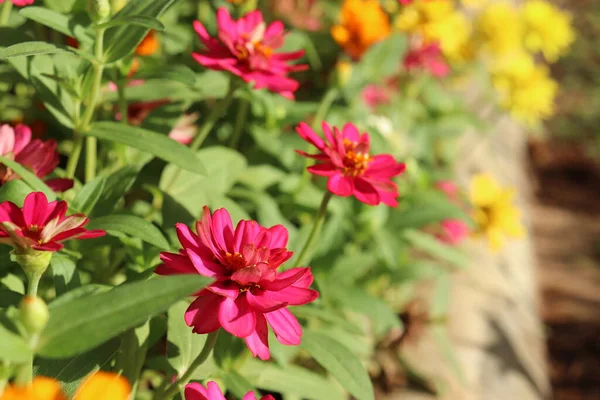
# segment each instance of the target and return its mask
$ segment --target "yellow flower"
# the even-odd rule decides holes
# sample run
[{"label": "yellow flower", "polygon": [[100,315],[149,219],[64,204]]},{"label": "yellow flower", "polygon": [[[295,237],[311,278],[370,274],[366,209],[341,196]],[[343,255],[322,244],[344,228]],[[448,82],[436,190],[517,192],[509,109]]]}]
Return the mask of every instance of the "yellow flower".
[{"label": "yellow flower", "polygon": [[478,10],[482,8],[488,4],[490,0],[461,0],[460,3],[465,7],[473,9]]},{"label": "yellow flower", "polygon": [[492,176],[485,174],[480,174],[473,177],[470,186],[470,198],[474,207],[473,218],[477,225],[474,235],[485,235],[492,250],[497,251],[501,249],[507,238],[519,238],[523,236],[525,231],[520,221],[520,211],[513,205],[514,191],[513,189],[501,187],[498,183]]},{"label": "yellow flower", "polygon": [[527,49],[533,52],[541,51],[548,62],[556,62],[561,55],[564,55],[575,39],[575,34],[571,22],[571,16],[567,13],[562,11],[551,4],[543,0],[529,0],[522,6],[522,16],[525,27],[525,45]]},{"label": "yellow flower", "polygon": [[493,76],[493,82],[496,89],[500,96],[501,105],[506,109],[510,110],[511,114],[525,122],[533,125],[544,119],[551,117],[554,113],[554,102],[558,89],[558,84],[550,77],[547,67],[539,65],[533,67],[527,72],[526,68],[522,69],[523,74],[515,73],[498,73]]},{"label": "yellow flower", "polygon": [[[131,388],[127,380],[123,377],[117,374],[99,371],[88,378],[79,387],[74,397],[74,400],[127,400],[131,392]],[[33,380],[32,385],[25,387],[21,387],[13,385],[8,386],[0,398],[0,400],[68,400],[62,391],[59,382],[51,378],[39,376]]]},{"label": "yellow flower", "polygon": [[387,37],[391,32],[391,28],[388,16],[381,7],[379,0],[344,0],[339,18],[340,22],[332,27],[331,32],[333,38],[352,58],[358,58],[373,44]]},{"label": "yellow flower", "polygon": [[479,36],[485,50],[496,56],[500,56],[522,48],[523,32],[523,28],[521,19],[518,10],[509,3],[502,2],[493,4],[485,8],[478,18],[476,23]]}]

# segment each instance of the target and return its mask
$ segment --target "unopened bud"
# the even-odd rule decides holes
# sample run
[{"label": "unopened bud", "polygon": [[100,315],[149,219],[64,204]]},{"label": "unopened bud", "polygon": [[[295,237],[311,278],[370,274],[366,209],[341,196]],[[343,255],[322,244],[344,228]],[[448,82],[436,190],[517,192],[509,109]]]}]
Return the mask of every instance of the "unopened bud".
[{"label": "unopened bud", "polygon": [[27,275],[33,274],[42,275],[49,266],[53,253],[49,251],[42,251],[34,250],[30,248],[23,252],[11,251],[11,260],[19,264]]},{"label": "unopened bud", "polygon": [[111,6],[109,0],[89,0],[88,5],[88,12],[91,19],[95,22],[101,22],[107,19],[111,16]]},{"label": "unopened bud", "polygon": [[41,298],[33,296],[25,296],[19,306],[21,322],[29,334],[39,334],[45,327],[49,318],[49,311],[47,306]]},{"label": "unopened bud", "polygon": [[336,83],[338,87],[343,87],[347,84],[351,77],[352,73],[352,63],[347,61],[339,61],[336,65]]}]

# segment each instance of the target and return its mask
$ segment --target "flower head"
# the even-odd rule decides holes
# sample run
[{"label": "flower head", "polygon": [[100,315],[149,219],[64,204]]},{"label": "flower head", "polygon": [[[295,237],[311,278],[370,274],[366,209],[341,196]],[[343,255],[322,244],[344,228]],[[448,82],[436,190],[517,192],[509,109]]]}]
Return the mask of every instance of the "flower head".
[{"label": "flower head", "polygon": [[333,26],[331,32],[334,39],[352,58],[359,58],[370,46],[379,41],[386,38],[391,32],[391,27],[388,16],[381,7],[379,0],[344,0],[339,18],[339,24]]},{"label": "flower head", "polygon": [[[53,140],[43,141],[39,139],[32,140],[32,131],[28,126],[22,125],[18,125],[14,128],[8,125],[0,125],[0,155],[12,159],[31,171],[40,178],[44,178],[56,168],[59,162],[59,155],[56,149],[57,143]],[[54,191],[63,191],[71,188],[73,184],[73,180],[57,178],[45,181]],[[0,164],[0,183],[3,184],[10,180],[19,179],[19,176],[12,170],[4,165]]]},{"label": "flower head", "polygon": [[293,26],[302,29],[310,31],[316,31],[320,29],[322,25],[323,15],[323,11],[320,3],[316,0],[275,0],[270,4],[275,14],[282,16]]},{"label": "flower head", "polygon": [[472,178],[470,190],[470,199],[474,207],[473,218],[478,227],[474,233],[477,235],[483,235],[487,237],[490,247],[497,252],[504,244],[507,238],[521,238],[524,234],[524,229],[520,221],[520,212],[513,204],[514,190],[501,187],[491,176],[484,174],[480,174]]},{"label": "flower head", "polygon": [[0,243],[11,245],[22,252],[31,249],[42,251],[60,251],[64,246],[62,242],[69,239],[87,239],[99,237],[105,235],[105,230],[87,230],[83,227],[88,223],[89,219],[82,213],[65,216],[68,207],[66,201],[55,201],[49,202],[43,192],[33,192],[26,197],[22,208],[9,201],[0,204]]},{"label": "flower head", "polygon": [[441,232],[439,232],[437,236],[439,240],[450,245],[457,245],[467,238],[470,232],[468,225],[464,222],[460,220],[454,219],[446,219],[441,222]]},{"label": "flower head", "polygon": [[178,121],[169,134],[170,138],[178,142],[186,145],[191,143],[195,135],[196,135],[197,127],[195,124],[199,117],[199,113],[193,113],[189,114],[184,114]]},{"label": "flower head", "polygon": [[458,192],[458,188],[454,182],[447,180],[442,180],[444,181],[439,181],[435,183],[435,187],[439,190],[446,194],[447,197],[452,200],[457,198]]},{"label": "flower head", "polygon": [[[36,1],[34,0],[7,0],[11,2],[16,6],[21,7],[32,4]],[[0,4],[4,3],[5,0],[0,0]]]},{"label": "flower head", "polygon": [[371,108],[375,108],[381,105],[389,104],[391,100],[391,95],[388,88],[384,86],[374,84],[370,84],[365,86],[361,93],[361,97],[365,104]]},{"label": "flower head", "polygon": [[407,70],[415,70],[413,69],[426,70],[436,77],[445,77],[450,71],[439,46],[437,43],[431,43],[429,44],[423,44],[416,48],[411,49],[405,57],[404,64]]},{"label": "flower head", "polygon": [[[226,399],[217,383],[213,381],[209,381],[206,386],[206,389],[201,383],[191,383],[185,386],[185,400],[226,400]],[[244,396],[242,400],[257,400],[257,399],[254,393],[250,391]],[[266,395],[259,400],[274,400],[274,397],[270,395]]]},{"label": "flower head", "polygon": [[160,42],[158,37],[156,33],[152,30],[150,30],[140,43],[135,50],[135,54],[139,56],[150,56],[156,53],[160,48]]},{"label": "flower head", "polygon": [[477,18],[477,31],[485,49],[495,56],[500,56],[517,51],[522,47],[523,33],[523,25],[517,8],[511,4],[506,2],[500,2],[488,5]]},{"label": "flower head", "polygon": [[525,27],[525,45],[527,49],[533,52],[541,51],[548,62],[555,62],[562,55],[566,52],[575,39],[575,33],[571,24],[571,16],[548,2],[543,0],[527,0],[522,7],[522,16]]},{"label": "flower head", "polygon": [[[100,371],[95,373],[85,380],[79,387],[74,397],[74,400],[127,400],[131,392],[131,388],[129,382],[123,377],[117,374]],[[42,376],[38,376],[33,379],[31,385],[24,387],[9,385],[0,398],[0,400],[67,400],[67,396],[63,393],[59,382],[52,378]]]},{"label": "flower head", "polygon": [[331,130],[330,126],[324,122],[322,126],[326,140],[317,135],[307,124],[301,123],[297,128],[298,134],[306,141],[312,144],[320,151],[315,155],[296,150],[303,156],[317,160],[317,164],[308,168],[309,172],[316,175],[328,177],[328,190],[334,194],[345,197],[353,195],[360,201],[366,204],[375,205],[382,203],[393,207],[397,206],[398,188],[391,178],[400,174],[405,170],[405,164],[397,162],[391,155],[386,154],[371,156],[370,151],[370,136],[365,133],[361,135],[354,124],[347,123],[341,131],[335,127]]},{"label": "flower head", "polygon": [[253,355],[265,359],[270,358],[267,324],[271,326],[278,340],[285,345],[299,345],[302,332],[299,323],[286,307],[290,305],[302,305],[314,301],[318,296],[317,292],[308,288],[314,281],[310,268],[294,268],[280,273],[276,270],[293,255],[287,250],[288,232],[281,224],[268,228],[262,227],[255,221],[241,220],[234,230],[229,213],[224,209],[217,210],[211,215],[208,207],[204,207],[202,219],[196,223],[196,234],[183,224],[176,225],[178,237],[183,248],[176,254],[164,252],[160,256],[164,264],[157,267],[156,273],[164,275],[179,274],[198,274],[214,278],[216,282],[199,292],[185,314],[185,321],[197,333],[203,334],[215,331],[221,327],[231,334],[244,339]]},{"label": "flower head", "polygon": [[240,77],[247,82],[254,82],[257,89],[265,88],[288,98],[293,98],[293,93],[299,88],[299,83],[287,76],[291,72],[307,69],[307,65],[292,65],[288,62],[301,58],[304,54],[303,50],[286,53],[275,52],[284,44],[284,24],[279,21],[266,25],[261,12],[256,10],[247,14],[236,21],[232,19],[226,8],[220,8],[217,13],[218,35],[214,38],[210,36],[202,23],[195,21],[194,28],[206,48],[203,53],[194,53],[193,57],[202,65],[213,70],[224,70]]}]

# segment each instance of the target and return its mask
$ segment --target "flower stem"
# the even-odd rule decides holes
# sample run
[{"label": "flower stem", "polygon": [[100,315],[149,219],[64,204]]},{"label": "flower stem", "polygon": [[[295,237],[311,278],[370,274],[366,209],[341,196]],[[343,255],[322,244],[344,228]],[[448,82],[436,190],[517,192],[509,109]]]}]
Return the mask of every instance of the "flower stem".
[{"label": "flower stem", "polygon": [[85,175],[85,181],[88,182],[94,179],[95,177],[97,165],[97,139],[94,137],[86,137],[86,152]]},{"label": "flower stem", "polygon": [[294,267],[297,267],[302,264],[306,258],[306,263],[310,263],[310,253],[319,234],[321,226],[322,226],[326,216],[327,208],[329,202],[333,195],[331,192],[327,191],[324,196],[321,203],[315,218],[312,229],[306,242],[294,264]]},{"label": "flower stem", "polygon": [[230,147],[237,149],[241,136],[247,120],[249,108],[249,103],[246,99],[242,98],[239,101],[239,106],[235,125],[234,130],[231,137],[230,143]]},{"label": "flower stem", "polygon": [[0,10],[0,26],[6,26],[9,20],[11,12],[13,6],[12,2],[9,0],[8,1],[4,1]]},{"label": "flower stem", "polygon": [[66,169],[66,177],[72,179],[75,175],[78,163],[83,147],[84,137],[76,132],[74,132],[75,137],[74,140],[74,147],[69,158]]},{"label": "flower stem", "polygon": [[43,270],[42,273],[37,272],[33,272],[27,273],[28,283],[27,295],[29,296],[36,297],[38,289],[39,283],[43,274]]},{"label": "flower stem", "polygon": [[187,383],[192,375],[198,367],[204,363],[208,358],[216,343],[218,335],[220,330],[218,330],[208,334],[208,336],[204,346],[201,352],[179,379],[168,387],[166,391],[162,395],[158,394],[154,399],[169,400],[179,392],[181,386]]}]

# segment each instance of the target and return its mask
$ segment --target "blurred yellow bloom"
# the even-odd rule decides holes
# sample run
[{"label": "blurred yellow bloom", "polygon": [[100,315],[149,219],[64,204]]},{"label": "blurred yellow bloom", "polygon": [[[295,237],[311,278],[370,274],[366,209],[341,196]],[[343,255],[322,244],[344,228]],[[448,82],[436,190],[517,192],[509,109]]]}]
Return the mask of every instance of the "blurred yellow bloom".
[{"label": "blurred yellow bloom", "polygon": [[504,2],[499,2],[486,7],[478,17],[476,23],[478,35],[483,44],[484,49],[488,51],[495,56],[500,56],[521,48],[523,39],[523,25],[518,10],[511,4]]},{"label": "blurred yellow bloom", "polygon": [[535,67],[535,61],[532,55],[521,48],[512,52],[496,57],[492,57],[489,61],[489,67],[490,71],[494,76],[499,77],[522,80],[531,76]]},{"label": "blurred yellow bloom", "polygon": [[339,24],[332,26],[331,33],[333,38],[351,57],[358,58],[373,44],[387,37],[391,32],[390,22],[388,16],[381,7],[379,0],[345,0],[342,7],[339,19]]},{"label": "blurred yellow bloom", "polygon": [[558,89],[558,84],[550,77],[547,67],[540,65],[532,67],[529,72],[521,75],[517,74],[500,73],[493,76],[493,83],[500,96],[501,105],[510,111],[515,117],[533,125],[544,119],[551,117],[554,113],[554,102]]},{"label": "blurred yellow bloom", "polygon": [[461,0],[460,3],[465,7],[477,10],[480,9],[488,4],[490,0]]},{"label": "blurred yellow bloom", "polygon": [[492,176],[485,174],[480,174],[473,177],[470,187],[470,199],[474,207],[473,218],[477,225],[477,229],[474,232],[475,235],[482,235],[486,237],[492,250],[497,251],[501,249],[507,238],[519,238],[524,236],[525,231],[520,220],[520,211],[513,205],[514,191],[513,189],[501,187],[498,183]]},{"label": "blurred yellow bloom", "polygon": [[[84,383],[80,385],[74,397],[74,400],[127,400],[131,392],[131,388],[127,380],[123,377],[117,374],[99,371],[86,379]],[[13,385],[8,386],[0,398],[0,400],[68,400],[62,391],[59,382],[49,377],[38,376],[33,381],[31,385],[27,387],[21,387]]]},{"label": "blurred yellow bloom", "polygon": [[533,52],[541,51],[548,62],[555,62],[562,55],[566,52],[575,39],[575,33],[571,24],[571,16],[549,3],[543,0],[528,0],[522,7],[522,16],[525,27],[525,45],[527,49]]}]

